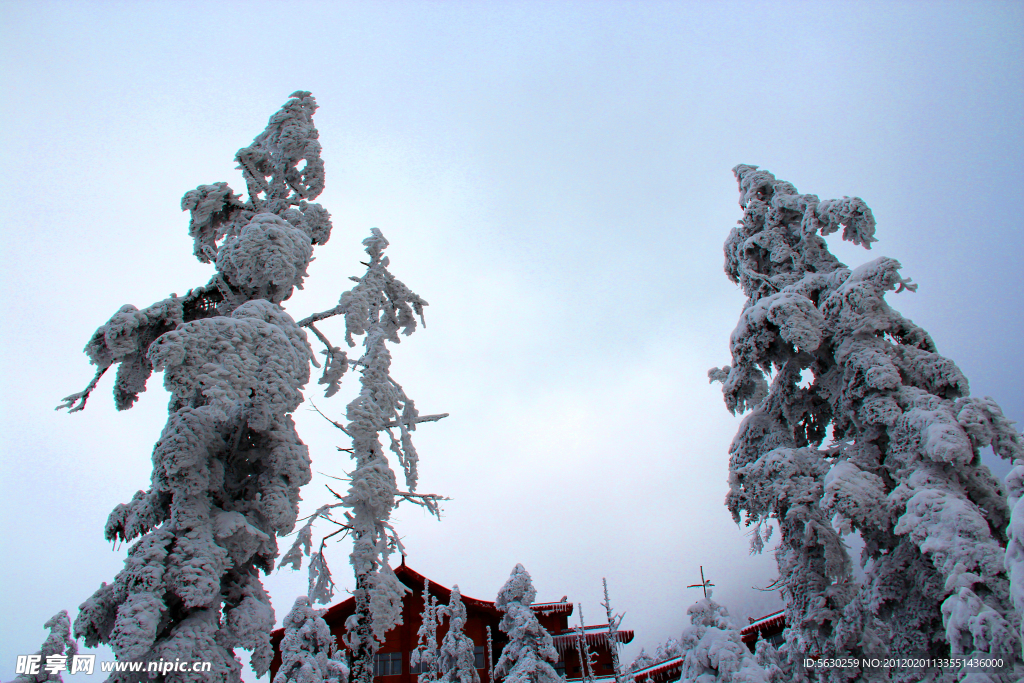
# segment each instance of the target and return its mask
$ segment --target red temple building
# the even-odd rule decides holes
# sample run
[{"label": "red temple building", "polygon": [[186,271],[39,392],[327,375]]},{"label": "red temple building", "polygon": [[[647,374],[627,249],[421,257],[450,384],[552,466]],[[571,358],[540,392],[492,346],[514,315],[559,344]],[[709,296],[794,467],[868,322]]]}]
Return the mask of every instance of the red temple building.
[{"label": "red temple building", "polygon": [[[425,581],[431,595],[444,605],[450,601],[451,590],[432,581],[427,582],[424,576],[406,566],[404,562],[394,570],[401,583],[409,589],[403,600],[402,623],[388,632],[376,655],[375,670],[375,683],[416,683],[417,676],[410,664],[410,655],[416,647],[424,602]],[[499,658],[508,637],[497,628],[502,615],[492,602],[461,595],[467,614],[465,633],[475,643],[476,665],[482,683],[491,683],[489,669]],[[555,665],[556,671],[570,679],[582,678],[578,650],[579,632],[568,625],[575,606],[564,597],[558,602],[536,603],[531,606],[541,624],[552,636],[559,659]],[[593,673],[598,679],[613,676],[611,645],[607,624],[584,627],[582,636],[595,664]],[[344,648],[342,636],[346,619],[355,612],[355,599],[351,597],[328,608],[323,617],[340,648]],[[275,655],[271,665],[271,681],[281,664],[280,645],[285,630],[279,629],[271,634]],[[632,630],[618,630],[616,640],[620,643],[630,643],[634,636]],[[490,626],[493,651],[487,656],[487,630]],[[438,641],[444,637],[449,624],[445,623],[438,628]]]}]

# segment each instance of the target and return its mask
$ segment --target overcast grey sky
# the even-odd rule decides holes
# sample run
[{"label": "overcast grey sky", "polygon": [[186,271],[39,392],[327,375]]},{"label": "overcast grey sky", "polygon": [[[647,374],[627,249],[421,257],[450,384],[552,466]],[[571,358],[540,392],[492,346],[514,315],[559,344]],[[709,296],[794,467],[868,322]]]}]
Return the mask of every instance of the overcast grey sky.
[{"label": "overcast grey sky", "polygon": [[[897,257],[920,290],[889,297],[892,305],[924,327],[969,376],[974,394],[996,397],[1012,420],[1024,419],[1021,336],[1024,331],[1023,204],[1024,5],[1018,2],[359,3],[7,2],[0,3],[0,81],[4,95],[0,143],[5,164],[3,236],[0,540],[0,678],[12,677],[16,655],[37,651],[47,617],[78,605],[121,569],[126,548],[111,549],[101,536],[108,511],[148,485],[151,450],[167,415],[160,375],[133,410],[116,413],[107,377],[82,413],[53,412],[61,398],[86,386],[93,372],[81,350],[96,328],[126,302],[140,307],[207,282],[212,270],[195,260],[179,198],[198,184],[224,181],[245,190],[232,160],[295,89],[313,91],[328,179],[320,201],[334,216],[332,240],[317,250],[306,287],[285,304],[295,319],[332,306],[362,268],[360,242],[377,226],[391,242],[392,272],[428,301],[427,325],[394,349],[393,374],[424,413],[449,412],[451,417],[417,430],[422,490],[450,495],[441,523],[409,508],[395,515],[414,569],[473,598],[492,599],[518,561],[532,573],[541,599],[581,601],[588,622],[598,622],[602,575],[636,637],[625,659],[681,631],[702,564],[720,601],[744,622],[778,607],[778,595],[752,590],[776,578],[772,556],[748,557],[747,538],[724,510],[729,444],[737,426],[705,371],[729,362],[728,341],[744,299],[722,272],[722,243],[740,215],[731,167],[754,163],[822,199],[857,194],[873,208],[880,238],[870,253],[829,239],[835,253],[851,266],[882,255]],[[296,417],[318,472],[343,476],[342,435],[303,405]],[[305,572],[267,577],[279,621],[304,587]],[[305,394],[331,417],[341,416],[357,382],[351,376],[329,401],[313,385]],[[344,543],[328,551],[339,587],[351,588]],[[320,475],[304,491],[304,511],[328,500]]]}]

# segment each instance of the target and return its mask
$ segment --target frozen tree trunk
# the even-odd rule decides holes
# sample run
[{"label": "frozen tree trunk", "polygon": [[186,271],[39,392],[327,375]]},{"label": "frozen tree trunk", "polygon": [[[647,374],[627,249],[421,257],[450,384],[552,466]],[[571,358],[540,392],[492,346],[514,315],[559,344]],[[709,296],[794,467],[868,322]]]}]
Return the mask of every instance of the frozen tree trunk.
[{"label": "frozen tree trunk", "polygon": [[[300,487],[310,480],[310,459],[289,415],[300,405],[312,355],[305,334],[280,305],[302,283],[315,244],[325,244],[331,232],[329,216],[321,206],[307,202],[323,191],[324,171],[312,116],[317,106],[310,93],[299,91],[272,117],[265,131],[236,155],[248,188],[249,199],[243,202],[225,182],[202,186],[186,194],[181,205],[191,213],[190,231],[199,260],[217,267],[211,282],[180,297],[175,295],[141,310],[126,304],[95,333],[85,350],[99,371],[86,390],[68,397],[62,407],[80,411],[106,369],[119,365],[114,390],[117,409],[130,409],[153,371],[165,370],[164,383],[171,395],[168,421],[153,451],[151,486],[111,512],[105,531],[107,540],[134,541],[123,569],[109,586],[106,582],[82,606],[73,628],[89,647],[108,642],[119,661],[211,661],[213,670],[200,676],[205,681],[238,681],[241,665],[233,653],[236,646],[252,651],[252,667],[259,676],[266,672],[272,655],[269,637],[275,614],[258,576],[273,569],[278,552],[276,537],[291,532],[296,521]],[[163,675],[165,681],[199,680],[196,674],[173,672]],[[111,675],[111,681],[148,680],[146,673]]]},{"label": "frozen tree trunk", "polygon": [[[744,217],[725,242],[726,273],[749,297],[731,341],[732,365],[708,372],[711,380],[722,382],[726,404],[732,412],[749,411],[730,449],[730,491],[726,502],[735,519],[755,526],[754,550],[760,550],[768,536],[759,532],[774,519],[782,532],[776,555],[786,607],[788,659],[792,666],[805,656],[900,654],[923,656],[1001,657],[1019,663],[1020,615],[1011,601],[1010,577],[1019,600],[1021,531],[1012,525],[1009,536],[1018,540],[1017,555],[1007,553],[1009,510],[1005,491],[980,461],[979,450],[990,445],[997,454],[1012,461],[1022,457],[1021,439],[992,399],[970,398],[967,380],[953,362],[939,355],[929,335],[886,304],[885,293],[917,288],[899,275],[899,262],[883,257],[850,271],[829,252],[822,237],[842,229],[844,239],[868,247],[874,240],[875,219],[860,198],[822,201],[753,166],[736,166]],[[844,538],[858,533],[865,544],[860,560],[867,573],[864,583],[854,581]],[[831,670],[820,674],[827,680],[847,680],[858,672]],[[992,680],[1019,680],[1022,671],[991,673]],[[924,673],[911,671],[898,674],[911,681]]]},{"label": "frozen tree trunk", "polygon": [[558,656],[553,646],[553,640],[540,623],[530,607],[536,595],[530,575],[521,564],[517,564],[506,583],[500,591],[495,602],[496,608],[503,614],[498,627],[510,638],[494,668],[494,675],[504,679],[504,683],[560,683],[561,679],[551,665],[557,661]]},{"label": "frozen tree trunk", "polygon": [[280,645],[282,662],[272,683],[347,683],[344,665],[336,658],[337,645],[320,611],[312,607],[308,596],[299,596],[284,621],[284,635]]},{"label": "frozen tree trunk", "polygon": [[488,680],[492,683],[494,682],[493,642],[491,628],[489,624],[486,628],[486,660],[488,675]]},{"label": "frozen tree trunk", "polygon": [[575,629],[577,649],[580,658],[581,670],[581,677],[584,683],[593,683],[595,677],[593,671],[596,654],[590,652],[586,639],[585,630],[585,623],[582,612],[582,604],[578,605],[578,613],[580,622],[579,626]]}]

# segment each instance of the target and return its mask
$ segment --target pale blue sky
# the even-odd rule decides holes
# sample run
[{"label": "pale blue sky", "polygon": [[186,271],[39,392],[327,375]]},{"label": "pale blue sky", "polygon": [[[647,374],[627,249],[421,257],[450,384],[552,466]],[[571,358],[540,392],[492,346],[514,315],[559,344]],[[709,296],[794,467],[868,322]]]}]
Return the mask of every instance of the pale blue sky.
[{"label": "pale blue sky", "polygon": [[[180,197],[199,184],[223,181],[244,189],[232,160],[295,89],[313,91],[328,179],[320,201],[335,217],[331,242],[317,250],[307,287],[286,303],[295,318],[330,307],[360,267],[360,242],[375,225],[391,240],[392,271],[429,302],[426,327],[394,349],[394,375],[424,412],[450,412],[452,417],[417,431],[423,490],[451,495],[440,524],[410,509],[397,514],[413,568],[472,597],[492,599],[517,561],[531,570],[541,598],[581,601],[589,622],[597,620],[602,575],[637,637],[625,658],[680,632],[702,563],[721,601],[744,620],[775,608],[777,597],[750,589],[775,579],[771,556],[749,558],[745,538],[724,509],[728,446],[737,426],[704,372],[729,362],[728,341],[743,299],[722,272],[722,243],[740,214],[731,167],[755,163],[821,198],[860,195],[876,213],[879,241],[870,252],[829,241],[851,266],[884,254],[899,259],[921,290],[890,297],[891,304],[925,328],[969,376],[974,394],[995,396],[1012,419],[1023,420],[1024,240],[1021,234],[1024,5],[1014,2],[369,3],[9,2],[0,3],[0,77],[4,182],[0,510],[7,561],[0,566],[0,678],[12,677],[15,655],[38,650],[49,615],[76,606],[120,569],[126,549],[111,550],[101,534],[109,509],[148,485],[150,452],[165,418],[166,399],[157,377],[134,410],[116,414],[105,381],[82,414],[54,413],[61,398],[84,387],[93,373],[81,350],[93,331],[125,302],[141,306],[206,282],[212,270],[193,259]],[[341,475],[337,431],[301,407],[297,419],[317,471]],[[268,577],[279,620],[304,586],[303,574]],[[330,415],[339,416],[353,392],[351,379],[336,398],[313,400]],[[344,545],[330,555],[340,588],[350,588]],[[321,477],[303,493],[311,508],[324,500]]]}]

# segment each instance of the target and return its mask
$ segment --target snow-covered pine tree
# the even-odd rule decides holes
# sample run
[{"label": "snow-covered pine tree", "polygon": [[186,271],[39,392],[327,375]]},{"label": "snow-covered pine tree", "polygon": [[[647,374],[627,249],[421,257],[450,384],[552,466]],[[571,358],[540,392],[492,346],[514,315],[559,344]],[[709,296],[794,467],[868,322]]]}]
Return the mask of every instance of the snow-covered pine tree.
[{"label": "snow-covered pine tree", "polygon": [[506,583],[500,591],[495,602],[495,607],[503,613],[499,627],[509,638],[494,668],[494,673],[506,683],[561,683],[562,679],[555,671],[552,665],[559,658],[553,646],[552,638],[540,623],[530,606],[537,595],[530,576],[521,563],[517,564]]},{"label": "snow-covered pine tree", "polygon": [[767,640],[761,639],[756,642],[755,657],[757,663],[764,671],[767,679],[767,683],[785,683],[792,680],[782,659],[779,652],[772,643]]},{"label": "snow-covered pine tree", "polygon": [[768,675],[741,640],[740,633],[729,621],[727,610],[712,599],[710,590],[708,596],[699,600],[686,611],[692,623],[683,630],[679,643],[683,659],[680,683],[768,683]]},{"label": "snow-covered pine tree", "polygon": [[627,676],[631,676],[635,672],[648,667],[656,663],[656,659],[647,653],[645,648],[642,648],[641,651],[630,665],[626,669]]},{"label": "snow-covered pine tree", "polygon": [[479,683],[480,678],[475,665],[475,647],[473,642],[465,633],[467,614],[458,586],[453,585],[447,611],[449,618],[449,627],[445,635],[438,654],[439,683]]},{"label": "snow-covered pine tree", "polygon": [[[738,523],[741,513],[757,532],[773,518],[782,530],[777,556],[786,608],[788,658],[792,665],[805,655],[896,654],[935,656],[988,654],[1019,661],[1019,616],[1012,606],[1005,567],[1009,511],[1003,488],[980,462],[979,450],[990,445],[998,456],[1013,460],[1022,458],[1021,439],[992,399],[970,398],[967,380],[953,362],[939,355],[930,335],[887,305],[884,294],[917,287],[899,276],[899,262],[883,257],[851,271],[830,253],[823,237],[843,228],[843,239],[867,247],[874,241],[875,220],[860,198],[821,201],[753,166],[736,166],[743,218],[725,243],[726,273],[749,297],[731,341],[732,366],[708,372],[712,381],[722,381],[726,405],[733,412],[749,411],[730,449],[730,490],[726,503]],[[854,581],[844,539],[851,534],[861,535],[866,581]],[[833,669],[822,674],[830,680],[847,680],[857,672]],[[1001,673],[991,680],[1020,680],[1020,673]],[[761,533],[754,533],[753,550],[763,547]],[[908,681],[924,672],[904,672]],[[831,444],[822,445],[831,427]]]},{"label": "snow-covered pine tree", "polygon": [[683,649],[678,638],[670,637],[663,643],[658,645],[648,665],[666,661],[683,655]]},{"label": "snow-covered pine tree", "polygon": [[[388,631],[401,622],[402,598],[406,590],[387,563],[391,553],[404,550],[398,536],[389,521],[392,510],[402,500],[423,506],[439,518],[440,495],[415,493],[418,477],[418,456],[410,437],[417,423],[443,418],[447,414],[420,416],[413,402],[390,374],[391,355],[386,343],[399,343],[399,331],[408,336],[417,328],[416,315],[422,323],[426,302],[388,272],[389,258],[383,254],[389,243],[376,227],[363,242],[370,260],[362,278],[350,277],[357,284],[341,296],[338,306],[302,320],[298,325],[310,328],[326,346],[327,361],[321,383],[328,384],[328,397],[337,390],[338,383],[351,364],[360,369],[360,393],[347,407],[347,424],[333,423],[353,441],[349,451],[355,463],[348,492],[339,503],[323,506],[310,518],[285,558],[295,569],[304,550],[308,553],[311,525],[319,518],[329,518],[333,508],[346,508],[343,529],[353,537],[353,548],[350,558],[355,577],[355,611],[346,625],[345,643],[351,652],[351,683],[373,683],[374,654]],[[347,345],[355,347],[354,335],[364,335],[364,354],[357,360],[350,360],[316,328],[315,322],[338,315],[345,316]],[[392,450],[403,470],[407,490],[401,492],[378,435],[387,432]],[[329,578],[321,547],[311,563],[311,585]],[[316,599],[327,600],[332,590],[315,588]]]},{"label": "snow-covered pine tree", "polygon": [[410,654],[410,666],[419,668],[417,683],[432,683],[438,679],[438,643],[437,632],[445,612],[445,608],[439,605],[437,599],[429,592],[429,579],[425,579],[423,593],[424,605],[421,615],[421,623],[418,633],[418,645]]},{"label": "snow-covered pine tree", "polygon": [[623,616],[622,614],[614,614],[611,605],[608,590],[607,580],[603,577],[602,581],[603,585],[604,599],[602,606],[605,608],[608,625],[608,641],[611,653],[614,676],[617,683],[624,683],[623,673],[618,650],[619,650],[620,642],[618,634],[618,628],[621,623]]},{"label": "snow-covered pine tree", "polygon": [[[134,541],[123,570],[82,605],[74,627],[89,647],[108,642],[119,661],[203,661],[213,663],[204,680],[239,681],[241,665],[232,651],[236,647],[252,650],[252,668],[261,676],[269,668],[274,612],[258,574],[272,570],[278,553],[276,537],[292,531],[297,515],[300,487],[310,480],[310,459],[290,416],[300,403],[312,356],[304,333],[280,305],[303,282],[314,245],[326,243],[332,226],[324,208],[308,202],[324,189],[324,169],[312,116],[317,106],[309,92],[299,91],[271,118],[265,131],[236,155],[249,191],[244,203],[225,182],[202,186],[185,194],[181,207],[191,212],[190,230],[198,260],[216,265],[210,284],[139,310],[127,304],[93,335],[85,351],[99,370],[85,390],[66,398],[62,407],[80,411],[100,378],[113,365],[119,365],[113,393],[118,410],[132,407],[153,371],[165,370],[164,384],[171,394],[168,421],[152,455],[151,487],[113,510],[104,529],[107,540]],[[111,681],[144,680],[147,674],[116,673]],[[192,674],[169,672],[164,681],[197,680]]]},{"label": "snow-covered pine tree", "polygon": [[303,595],[298,597],[283,623],[284,635],[280,645],[282,663],[274,678],[272,683],[347,683],[347,673],[344,665],[337,656],[337,644],[322,616],[322,611],[312,607],[309,598]]},{"label": "snow-covered pine tree", "polygon": [[61,674],[53,669],[46,669],[51,657],[55,657],[55,662],[64,662],[63,669],[67,669],[78,652],[77,642],[71,637],[71,628],[70,619],[67,611],[63,610],[50,618],[43,626],[49,629],[49,633],[43,643],[39,652],[35,653],[39,658],[37,674],[26,673],[20,674],[12,683],[41,683],[45,681],[55,681],[59,683],[63,681]]}]

